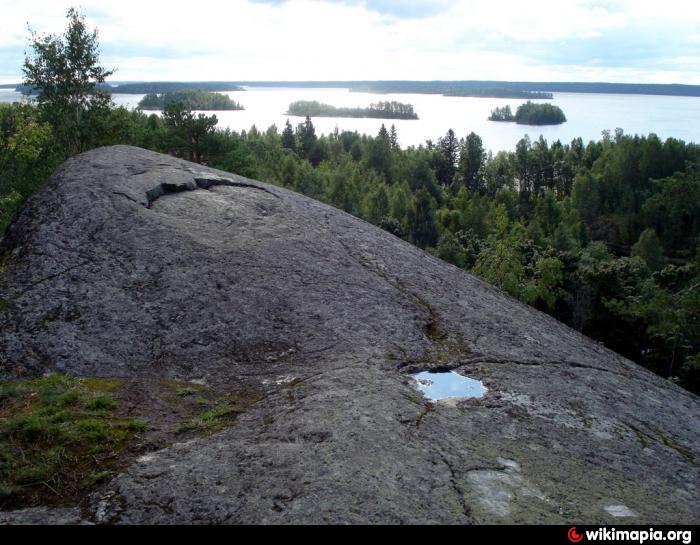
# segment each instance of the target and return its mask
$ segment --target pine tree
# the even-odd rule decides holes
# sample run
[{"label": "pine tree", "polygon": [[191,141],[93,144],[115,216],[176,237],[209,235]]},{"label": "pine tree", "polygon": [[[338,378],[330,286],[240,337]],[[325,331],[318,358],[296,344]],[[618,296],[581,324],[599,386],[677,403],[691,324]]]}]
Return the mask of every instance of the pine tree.
[{"label": "pine tree", "polygon": [[472,132],[461,143],[459,158],[459,169],[460,177],[464,184],[471,193],[481,193],[484,189],[484,167],[486,156],[481,139],[476,133]]},{"label": "pine tree", "polygon": [[459,142],[453,130],[449,129],[445,137],[439,139],[437,148],[439,153],[435,167],[435,174],[437,179],[442,185],[447,186],[451,185],[455,175],[459,149]]},{"label": "pine tree", "polygon": [[204,143],[205,137],[212,132],[218,122],[217,116],[207,116],[201,113],[196,116],[181,102],[172,102],[167,104],[163,113],[164,122],[170,129],[175,139],[175,144],[181,154],[191,161],[202,162]]},{"label": "pine tree", "polygon": [[305,159],[311,159],[317,142],[317,138],[315,132],[315,128],[309,116],[308,115],[303,123],[298,125],[296,133],[298,147],[298,151]]},{"label": "pine tree", "polygon": [[386,142],[389,143],[390,141],[390,137],[388,132],[384,124],[382,124],[378,134],[378,136],[381,140]]},{"label": "pine tree", "polygon": [[423,186],[416,191],[414,201],[414,206],[409,209],[409,225],[411,229],[411,237],[414,243],[423,248],[435,245],[438,235],[435,213],[435,201]]},{"label": "pine tree", "polygon": [[650,270],[655,271],[660,270],[665,264],[664,250],[654,228],[648,228],[642,232],[636,244],[632,245],[631,255],[641,257],[646,263]]},{"label": "pine tree", "polygon": [[398,141],[397,132],[395,127],[396,126],[392,124],[390,132],[390,139],[391,149],[394,150],[398,150],[400,147]]},{"label": "pine tree", "polygon": [[296,141],[294,131],[289,119],[287,119],[284,130],[282,134],[282,146],[287,149],[294,151],[296,151]]}]

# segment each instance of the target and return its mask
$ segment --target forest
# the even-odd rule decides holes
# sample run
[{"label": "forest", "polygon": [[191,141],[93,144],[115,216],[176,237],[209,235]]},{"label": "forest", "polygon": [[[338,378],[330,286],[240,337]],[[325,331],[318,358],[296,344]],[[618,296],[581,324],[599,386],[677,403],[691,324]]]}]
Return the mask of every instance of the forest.
[{"label": "forest", "polygon": [[142,110],[164,110],[169,103],[177,102],[181,103],[191,110],[210,111],[241,110],[245,109],[240,104],[232,100],[229,96],[219,93],[208,92],[195,89],[184,89],[186,90],[169,92],[161,94],[147,94],[138,104],[138,108]]},{"label": "forest", "polygon": [[419,116],[415,113],[412,105],[393,101],[381,101],[375,104],[371,104],[368,108],[359,108],[337,107],[315,101],[297,101],[290,104],[286,115],[306,117],[339,117],[362,118],[393,119],[400,119],[417,120]]},{"label": "forest", "polygon": [[[128,144],[196,161],[223,170],[285,187],[347,211],[481,278],[527,304],[549,314],[647,368],[695,392],[700,392],[700,145],[670,138],[663,141],[655,135],[626,135],[621,128],[587,144],[579,137],[567,143],[523,137],[513,150],[488,153],[474,131],[459,136],[453,130],[418,147],[402,148],[396,128],[382,126],[376,137],[340,130],[318,136],[309,117],[295,127],[288,121],[281,132],[276,126],[239,132],[217,128],[217,117],[194,113],[182,102],[169,103],[162,116],[115,107],[98,85],[113,73],[98,66],[94,55],[82,63],[66,63],[50,42],[36,41],[37,56],[25,60],[25,85],[42,90],[33,104],[0,104],[0,232],[4,232],[22,205],[66,158],[99,146]],[[88,74],[69,74],[59,86],[52,65],[88,66]],[[80,17],[72,9],[67,41],[84,32]],[[82,49],[90,53],[96,51],[94,38]],[[0,256],[1,267],[9,256]]]},{"label": "forest", "polygon": [[[400,148],[397,130],[383,128],[375,137],[344,131],[318,137],[310,118],[293,128],[289,121],[281,134],[274,125],[263,132],[254,127],[241,133],[216,128],[216,116],[195,116],[182,106],[164,117],[113,107],[85,120],[92,128],[82,132],[77,152],[108,144],[130,144],[202,162],[220,169],[283,186],[328,203],[372,223],[497,286],[522,301],[548,313],[638,363],[696,392],[700,391],[700,146],[670,138],[663,142],[656,135],[626,136],[621,130],[585,144],[580,138],[567,144],[522,138],[512,152],[486,153],[479,136],[471,132],[460,139],[451,129],[443,136],[418,147]],[[0,228],[4,229],[23,202],[69,154],[70,142],[33,105],[0,105]]]}]

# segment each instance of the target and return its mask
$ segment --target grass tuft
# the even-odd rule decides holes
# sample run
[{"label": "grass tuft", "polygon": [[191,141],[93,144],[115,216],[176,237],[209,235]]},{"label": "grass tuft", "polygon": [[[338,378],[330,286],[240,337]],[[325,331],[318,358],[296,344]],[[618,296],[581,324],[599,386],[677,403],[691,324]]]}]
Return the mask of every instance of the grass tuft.
[{"label": "grass tuft", "polygon": [[[234,425],[239,415],[260,399],[259,393],[248,387],[228,387],[214,390],[204,386],[173,380],[160,381],[70,377],[53,374],[29,380],[0,381],[0,510],[18,509],[40,505],[74,505],[81,502],[95,485],[117,474],[134,459],[150,449],[163,448],[172,440],[182,440],[182,434],[205,436]],[[162,418],[164,406],[169,408],[166,418]]]},{"label": "grass tuft", "polygon": [[146,427],[144,422],[113,415],[118,405],[109,392],[114,392],[119,384],[112,379],[83,379],[58,375],[50,375],[31,380],[0,383],[0,508],[31,505],[52,500],[59,503],[65,498],[75,496],[83,483],[96,482],[117,463],[120,455],[129,445],[132,438]]}]

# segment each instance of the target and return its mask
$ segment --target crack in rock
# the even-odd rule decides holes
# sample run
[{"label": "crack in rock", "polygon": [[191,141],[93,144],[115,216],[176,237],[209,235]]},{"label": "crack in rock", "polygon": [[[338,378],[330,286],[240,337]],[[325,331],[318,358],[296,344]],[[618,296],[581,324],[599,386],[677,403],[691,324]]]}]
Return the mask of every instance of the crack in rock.
[{"label": "crack in rock", "polygon": [[472,521],[471,510],[465,499],[464,492],[461,487],[457,474],[453,466],[443,452],[438,452],[441,460],[448,469],[450,474],[450,484],[459,502],[463,514],[470,522]]},{"label": "crack in rock", "polygon": [[180,184],[164,182],[146,192],[146,208],[150,209],[155,201],[163,196],[182,192],[193,191],[200,189],[208,190],[213,187],[218,186],[247,188],[254,189],[265,192],[279,199],[279,196],[265,188],[250,183],[235,181],[231,179],[218,176],[203,174],[194,176],[192,180]]}]

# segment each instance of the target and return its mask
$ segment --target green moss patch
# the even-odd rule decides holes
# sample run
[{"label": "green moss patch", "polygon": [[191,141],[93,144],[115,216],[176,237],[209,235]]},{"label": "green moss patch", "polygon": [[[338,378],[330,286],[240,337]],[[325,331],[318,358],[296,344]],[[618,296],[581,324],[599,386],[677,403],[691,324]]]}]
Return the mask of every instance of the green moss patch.
[{"label": "green moss patch", "polygon": [[242,388],[219,390],[210,389],[205,386],[189,384],[184,386],[174,381],[166,381],[167,386],[171,389],[174,403],[178,403],[181,421],[175,432],[179,435],[187,434],[201,436],[210,435],[234,424],[239,415],[246,411],[248,407],[261,399],[259,393],[251,388]]},{"label": "green moss patch", "polygon": [[229,385],[214,389],[181,381],[152,379],[128,380],[105,378],[84,378],[51,375],[30,380],[0,382],[0,509],[12,509],[43,505],[76,505],[104,480],[111,478],[145,452],[156,450],[191,437],[209,435],[234,424],[238,416],[262,397],[253,389],[242,385]]},{"label": "green moss patch", "polygon": [[647,423],[645,424],[647,428],[654,432],[664,445],[676,451],[678,455],[690,462],[694,464],[694,456],[689,449],[673,440],[657,428]]},{"label": "green moss patch", "polygon": [[100,379],[87,380],[59,375],[53,375],[31,380],[0,383],[0,506],[32,505],[48,498],[54,502],[75,497],[89,483],[95,482],[114,467],[121,454],[145,425],[136,419],[116,416],[117,401],[103,391],[115,388],[114,380],[108,385],[100,383]]}]

